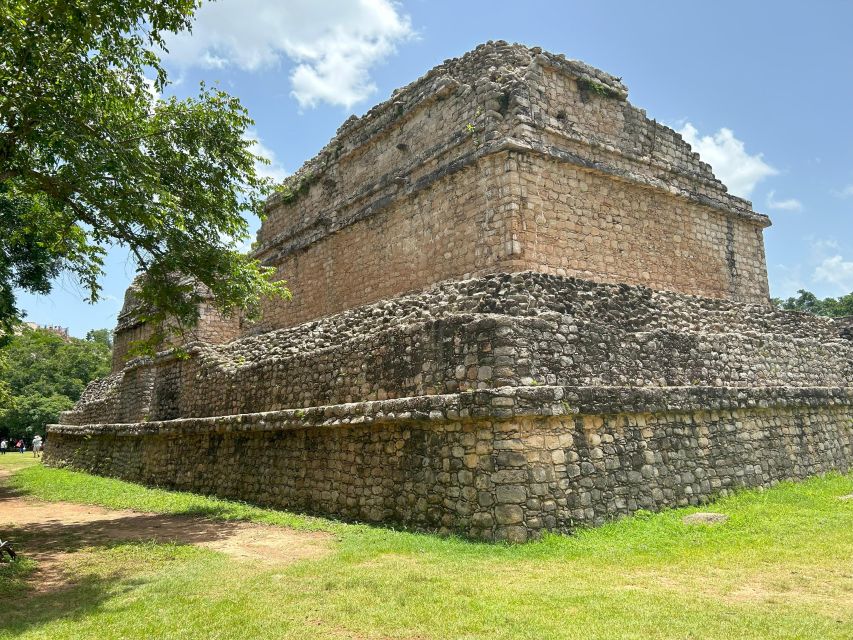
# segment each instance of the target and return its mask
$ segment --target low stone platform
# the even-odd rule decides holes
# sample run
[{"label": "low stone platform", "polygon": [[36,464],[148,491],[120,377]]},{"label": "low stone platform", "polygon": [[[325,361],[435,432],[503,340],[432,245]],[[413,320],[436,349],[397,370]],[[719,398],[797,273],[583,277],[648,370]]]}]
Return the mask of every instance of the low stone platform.
[{"label": "low stone platform", "polygon": [[849,471],[853,457],[853,342],[842,336],[843,328],[831,320],[762,306],[526,272],[442,283],[422,292],[365,306],[295,327],[242,338],[224,345],[194,345],[185,360],[167,352],[152,360],[136,360],[109,379],[92,384],[77,407],[50,429],[46,462],[141,482],[350,519],[395,524],[489,540],[527,541],[546,530],[565,531],[645,509],[697,504],[737,488],[762,486],[832,470]]},{"label": "low stone platform", "polygon": [[705,387],[653,389],[589,387],[506,387],[497,389],[281,411],[131,424],[51,427],[46,457],[51,465],[81,469],[140,482],[291,509],[489,540],[527,541],[547,530],[566,531],[647,509],[695,505],[738,488],[764,486],[833,470],[849,472],[853,458],[853,390],[846,388],[775,388],[745,389]]},{"label": "low stone platform", "polygon": [[67,424],[118,423],[223,415],[449,393],[506,386],[543,385],[625,387],[711,386],[716,387],[845,387],[853,377],[853,344],[831,319],[774,310],[768,306],[657,291],[639,286],[613,285],[533,272],[521,272],[440,283],[420,292],[364,306],[293,327],[242,338],[223,345],[199,343],[187,346],[190,357],[182,360],[167,352],[155,359],[134,359],[122,370],[89,386],[75,409],[62,415]]}]

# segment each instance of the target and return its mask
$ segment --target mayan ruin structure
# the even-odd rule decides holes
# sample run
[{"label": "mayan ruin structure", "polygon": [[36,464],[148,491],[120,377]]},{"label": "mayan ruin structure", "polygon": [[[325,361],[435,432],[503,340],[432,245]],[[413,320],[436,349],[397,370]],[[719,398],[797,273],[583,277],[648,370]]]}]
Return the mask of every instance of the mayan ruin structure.
[{"label": "mayan ruin structure", "polygon": [[253,254],[290,283],[292,302],[268,301],[257,323],[221,318],[207,306],[186,358],[166,349],[155,358],[126,358],[129,343],[146,335],[145,324],[134,320],[132,290],[117,328],[113,373],[89,386],[77,406],[48,429],[48,464],[270,506],[488,540],[522,542],[548,531],[566,531],[647,509],[698,504],[737,489],[850,468],[853,461],[853,332],[834,320],[774,309],[770,303],[762,239],[770,220],[727,190],[680,135],[629,103],[622,80],[577,61],[524,46],[492,41],[457,59],[446,61],[366,113],[345,121],[333,139],[270,199]]}]

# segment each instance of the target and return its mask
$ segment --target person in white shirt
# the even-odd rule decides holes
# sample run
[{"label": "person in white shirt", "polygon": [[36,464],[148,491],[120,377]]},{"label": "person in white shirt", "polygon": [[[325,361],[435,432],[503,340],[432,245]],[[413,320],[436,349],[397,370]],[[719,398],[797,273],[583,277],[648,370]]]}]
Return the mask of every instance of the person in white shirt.
[{"label": "person in white shirt", "polygon": [[33,457],[38,457],[41,455],[42,447],[42,440],[41,436],[37,435],[33,438],[32,445]]},{"label": "person in white shirt", "polygon": [[2,439],[1,441],[0,439],[0,454],[4,454],[7,452],[8,448],[8,442],[6,439]]}]

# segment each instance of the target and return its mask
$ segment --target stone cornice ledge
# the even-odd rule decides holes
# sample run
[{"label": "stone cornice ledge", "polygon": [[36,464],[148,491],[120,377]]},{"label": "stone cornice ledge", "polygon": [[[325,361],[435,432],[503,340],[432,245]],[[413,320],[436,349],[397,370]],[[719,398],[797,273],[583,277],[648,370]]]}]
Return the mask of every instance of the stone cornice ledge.
[{"label": "stone cornice ledge", "polygon": [[477,419],[505,420],[522,417],[647,414],[669,414],[763,408],[853,406],[853,387],[645,387],[585,387],[529,386],[524,387],[508,387],[443,395],[423,396],[257,413],[126,424],[47,425],[50,434],[135,436],[142,435],[169,435],[218,432],[279,431],[307,428],[338,427],[436,421],[441,422]]},{"label": "stone cornice ledge", "polygon": [[631,183],[665,192],[696,204],[707,206],[730,216],[743,219],[768,228],[771,224],[769,217],[745,208],[738,208],[735,204],[749,202],[723,193],[721,199],[715,199],[701,193],[672,185],[658,178],[618,167],[610,163],[591,159],[558,147],[541,144],[537,142],[515,138],[506,138],[496,151],[508,150],[523,153],[532,153],[581,168],[607,175]]}]

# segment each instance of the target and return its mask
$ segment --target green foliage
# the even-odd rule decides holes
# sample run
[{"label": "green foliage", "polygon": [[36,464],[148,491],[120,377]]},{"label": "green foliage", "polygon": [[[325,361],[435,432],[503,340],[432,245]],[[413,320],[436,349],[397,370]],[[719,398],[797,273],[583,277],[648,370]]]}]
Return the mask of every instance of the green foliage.
[{"label": "green foliage", "polygon": [[109,374],[111,353],[110,348],[103,338],[110,333],[106,330],[92,331],[85,340],[71,338],[65,339],[50,331],[24,329],[22,333],[12,337],[0,351],[0,434],[15,437],[30,437],[36,433],[44,434],[44,425],[56,421],[60,412],[69,409],[80,396],[89,381]]},{"label": "green foliage", "polygon": [[619,98],[620,94],[613,89],[595,81],[583,79],[578,79],[577,84],[581,91],[586,91],[591,92],[603,97],[612,98]]},{"label": "green foliage", "polygon": [[111,330],[107,329],[97,329],[95,330],[90,330],[86,336],[86,340],[105,345],[108,349],[112,349],[113,345],[113,334]]},{"label": "green foliage", "polygon": [[82,340],[73,338],[65,339],[50,331],[25,329],[20,335],[16,336],[3,349],[6,365],[3,377],[15,395],[36,394],[46,396],[57,394],[66,396],[76,402],[89,380],[109,374],[110,362],[110,351],[108,345],[93,339]]},{"label": "green foliage", "polygon": [[78,279],[92,302],[99,298],[104,254],[112,243],[128,247],[147,276],[140,295],[150,311],[147,320],[183,327],[198,321],[199,288],[184,286],[180,274],[194,278],[212,292],[216,306],[225,313],[239,308],[254,316],[261,296],[287,294],[283,283],[271,283],[273,272],[236,250],[249,234],[244,212],[261,213],[263,200],[273,185],[257,175],[251,141],[245,134],[252,121],[236,97],[202,85],[197,98],[160,100],[156,96],[168,82],[155,50],[164,46],[164,34],[188,30],[199,0],[166,0],[154,3],[143,0],[21,0],[0,3],[0,222],[7,232],[0,236],[0,333],[8,333],[19,315],[14,289],[47,294],[55,277],[66,271]]},{"label": "green foliage", "polygon": [[312,184],[316,181],[316,177],[310,172],[300,176],[295,181],[291,180],[275,188],[276,191],[281,194],[281,201],[285,204],[291,204],[295,202],[302,196],[306,195],[309,191]]},{"label": "green foliage", "polygon": [[772,301],[777,308],[788,310],[801,311],[823,316],[838,317],[853,316],[853,292],[838,298],[831,297],[820,299],[812,293],[801,289],[796,297],[789,297],[786,301],[775,297]]},{"label": "green foliage", "polygon": [[0,434],[4,433],[13,438],[24,438],[28,440],[37,434],[45,436],[45,425],[57,422],[60,413],[73,408],[74,402],[66,396],[58,394],[47,396],[35,394],[29,394],[14,397],[9,407],[2,414],[0,418]]}]

